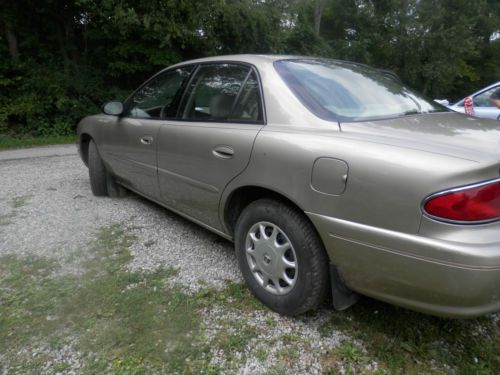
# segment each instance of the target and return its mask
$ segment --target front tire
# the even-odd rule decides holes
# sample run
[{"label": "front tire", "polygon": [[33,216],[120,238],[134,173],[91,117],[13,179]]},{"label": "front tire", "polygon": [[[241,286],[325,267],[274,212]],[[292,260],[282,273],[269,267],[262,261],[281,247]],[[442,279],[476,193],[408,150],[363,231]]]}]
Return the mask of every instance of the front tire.
[{"label": "front tire", "polygon": [[107,196],[108,191],[107,186],[107,172],[102,160],[97,149],[97,147],[94,141],[90,140],[88,152],[89,172],[90,183],[92,192],[95,196]]},{"label": "front tire", "polygon": [[235,235],[235,247],[240,269],[244,278],[253,294],[267,306],[276,312],[287,315],[297,315],[318,307],[324,300],[328,294],[329,281],[328,276],[328,259],[322,243],[314,228],[301,211],[290,205],[272,199],[260,199],[249,204],[243,211],[237,221]]},{"label": "front tire", "polygon": [[89,174],[92,193],[97,196],[122,197],[126,195],[126,190],[116,182],[113,176],[107,171],[101,158],[94,140],[90,140],[89,147],[89,153],[88,157],[89,165]]}]

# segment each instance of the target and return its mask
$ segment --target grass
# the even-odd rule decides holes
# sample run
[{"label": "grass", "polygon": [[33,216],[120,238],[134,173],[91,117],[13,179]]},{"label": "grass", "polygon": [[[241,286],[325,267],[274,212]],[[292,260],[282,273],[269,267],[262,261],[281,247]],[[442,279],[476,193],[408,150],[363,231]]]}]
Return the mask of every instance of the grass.
[{"label": "grass", "polygon": [[45,136],[41,137],[25,136],[20,136],[4,135],[0,134],[0,150],[10,149],[15,148],[21,148],[48,145],[61,144],[76,143],[76,135],[66,136]]},{"label": "grass", "polygon": [[[81,260],[86,271],[83,275],[62,275],[58,271],[61,266],[56,260],[37,258],[0,257],[0,353],[6,357],[10,373],[40,373],[48,359],[46,347],[55,351],[70,343],[82,354],[83,374],[107,373],[120,374],[177,373],[183,374],[218,373],[210,364],[210,347],[205,337],[202,324],[202,310],[215,305],[230,306],[247,311],[262,307],[241,284],[229,283],[222,292],[209,289],[189,295],[167,281],[177,271],[169,268],[150,273],[130,272],[125,267],[131,258],[130,247],[136,239],[123,225],[114,225],[100,230],[89,254]],[[240,321],[240,325],[223,327],[210,345],[218,347],[230,356],[239,351],[257,334],[254,328]],[[70,366],[65,361],[52,364],[53,371],[66,369]],[[35,354],[29,354],[30,349],[41,347]]]},{"label": "grass", "polygon": [[[75,259],[85,270],[84,274],[73,275],[59,272],[61,266],[55,259],[0,256],[0,372],[11,374],[45,372],[48,360],[52,361],[51,372],[67,372],[72,367],[67,358],[56,360],[47,355],[52,350],[64,350],[70,345],[80,356],[82,374],[108,373],[137,375],[155,373],[203,374],[234,373],[250,356],[262,361],[275,361],[268,374],[287,374],[300,359],[302,350],[313,350],[312,339],[302,337],[299,332],[289,332],[265,339],[265,333],[272,330],[280,318],[271,313],[250,294],[245,286],[239,283],[228,283],[222,291],[206,288],[189,295],[170,281],[176,270],[169,267],[148,273],[126,271],[126,266],[131,259],[130,248],[136,240],[130,229],[122,225],[112,225],[101,229],[90,246],[80,258]],[[416,313],[364,298],[349,310],[340,313],[328,311],[327,318],[318,329],[320,336],[328,337],[342,333],[345,338],[339,346],[327,347],[320,360],[325,374],[449,374],[494,374],[500,366],[500,322],[487,318],[468,320],[447,320]],[[211,322],[217,328],[209,338],[203,314],[215,310],[222,311],[222,315],[216,314]],[[296,319],[314,322],[319,313],[312,313]],[[210,362],[215,351],[224,357],[216,366]],[[24,196],[11,202],[18,207],[27,203]],[[261,317],[258,324],[249,320],[256,314]],[[281,346],[273,355],[270,349],[279,342]]]},{"label": "grass", "polygon": [[14,197],[11,202],[11,205],[13,209],[17,209],[26,206],[31,196],[16,196],[18,197]]},{"label": "grass", "polygon": [[15,212],[11,212],[9,213],[0,215],[0,226],[4,226],[8,225],[12,223],[12,219],[16,216],[16,213]]},{"label": "grass", "polygon": [[[409,374],[444,374],[448,373],[461,374],[495,374],[500,367],[500,322],[487,317],[470,320],[453,320],[437,318],[396,307],[366,298],[345,312],[331,315],[329,320],[320,329],[320,333],[326,335],[333,329],[342,331],[350,339],[322,358],[323,364],[328,373],[336,374],[342,364],[347,374],[369,373],[384,374],[400,373]],[[377,370],[367,370],[372,361],[377,362]]]},{"label": "grass", "polygon": [[[22,353],[22,349],[35,346],[40,342],[49,342],[52,348],[62,347],[70,337],[77,337],[77,349],[84,353],[85,363],[82,373],[102,373],[111,371],[118,374],[140,374],[154,372],[171,372],[196,373],[207,364],[204,355],[208,349],[200,342],[201,332],[201,318],[196,299],[191,298],[175,287],[170,287],[165,281],[176,272],[172,268],[146,274],[125,271],[124,266],[130,259],[129,247],[135,239],[121,225],[102,229],[94,246],[95,255],[85,262],[86,273],[83,277],[73,276],[53,276],[60,266],[55,261],[42,259],[22,259],[10,256],[2,257],[0,266],[0,353],[6,353],[12,373],[29,372],[31,368],[39,368],[47,358],[43,353],[27,359]],[[67,367],[66,363],[56,363],[57,368]]]},{"label": "grass", "polygon": [[27,205],[29,201],[29,199],[33,196],[27,195],[29,196],[19,196],[15,197],[10,200],[10,206],[12,210],[12,211],[4,214],[0,214],[0,226],[6,226],[11,224],[13,219],[15,218],[17,214],[17,210]]},{"label": "grass", "polygon": [[201,306],[208,307],[218,305],[243,312],[256,311],[260,310],[265,311],[267,308],[251,294],[245,284],[240,283],[228,282],[225,289],[222,291],[209,288],[206,288],[194,293],[193,298],[198,299]]}]

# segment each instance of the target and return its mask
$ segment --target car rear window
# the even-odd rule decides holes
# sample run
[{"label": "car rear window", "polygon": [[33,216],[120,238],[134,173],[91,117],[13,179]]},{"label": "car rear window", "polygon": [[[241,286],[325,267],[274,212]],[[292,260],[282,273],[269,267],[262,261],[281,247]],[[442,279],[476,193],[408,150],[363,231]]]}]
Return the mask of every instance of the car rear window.
[{"label": "car rear window", "polygon": [[355,121],[377,119],[432,112],[445,112],[446,108],[414,92],[406,87],[395,77],[366,66],[354,63],[333,60],[315,59],[307,60],[280,60],[273,63],[276,69],[296,96],[302,101],[304,105],[321,118],[334,121]]}]

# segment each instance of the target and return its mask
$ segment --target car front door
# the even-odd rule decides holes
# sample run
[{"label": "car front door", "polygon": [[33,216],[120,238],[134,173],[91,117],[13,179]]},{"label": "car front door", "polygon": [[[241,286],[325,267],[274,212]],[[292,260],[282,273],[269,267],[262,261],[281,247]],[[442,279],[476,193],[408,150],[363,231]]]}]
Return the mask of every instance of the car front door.
[{"label": "car front door", "polygon": [[118,118],[110,131],[106,133],[106,138],[103,149],[105,159],[114,175],[126,186],[156,200],[160,197],[157,176],[157,137],[162,122],[162,118],[177,110],[179,96],[183,82],[189,75],[193,67],[185,67],[164,72],[155,76],[138,89],[126,102],[124,114]]},{"label": "car front door", "polygon": [[186,215],[216,229],[222,229],[218,214],[218,205],[222,191],[229,181],[243,171],[248,164],[255,138],[264,124],[264,117],[261,92],[256,71],[249,65],[226,63],[200,65],[187,87],[177,121],[165,121],[160,128],[158,139],[158,174],[161,197],[165,204]]}]

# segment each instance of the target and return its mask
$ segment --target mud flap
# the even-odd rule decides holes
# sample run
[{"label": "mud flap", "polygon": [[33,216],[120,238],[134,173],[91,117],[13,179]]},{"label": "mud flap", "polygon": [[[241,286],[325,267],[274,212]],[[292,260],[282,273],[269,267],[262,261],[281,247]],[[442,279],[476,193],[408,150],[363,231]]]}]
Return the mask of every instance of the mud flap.
[{"label": "mud flap", "polygon": [[332,298],[333,302],[333,306],[337,311],[341,311],[347,309],[358,301],[359,295],[351,290],[346,286],[334,265],[330,264],[330,275]]}]

